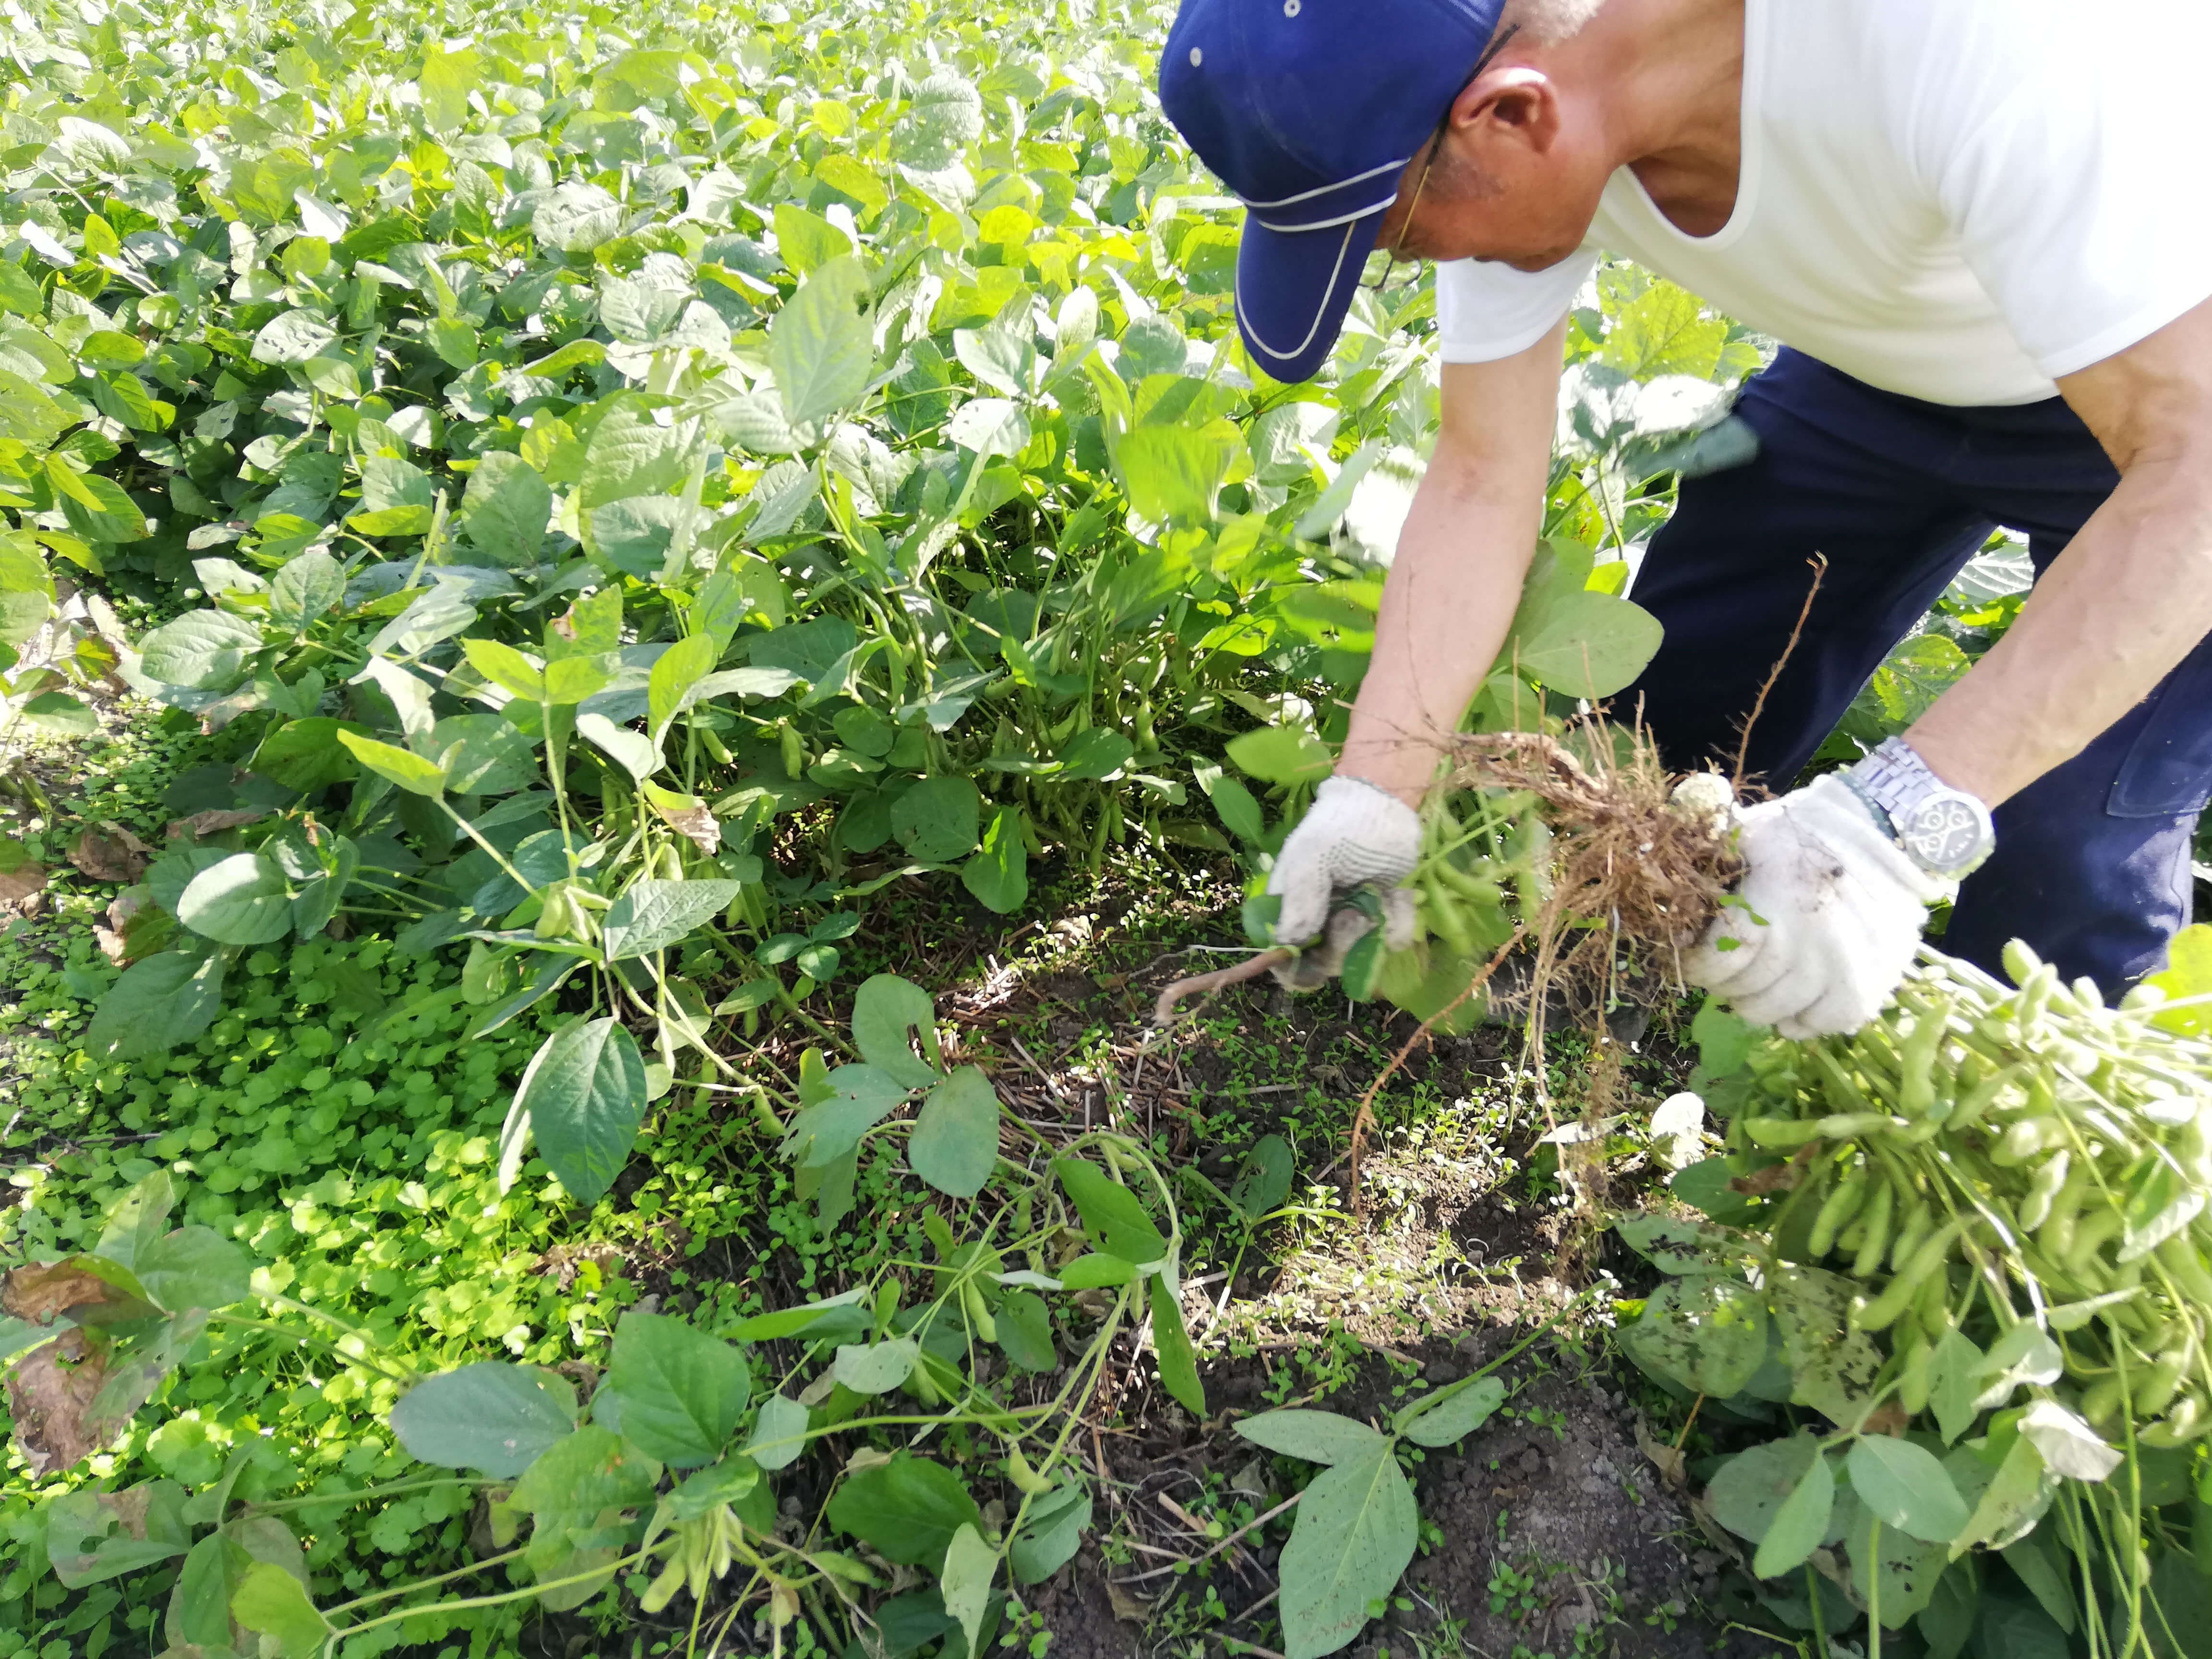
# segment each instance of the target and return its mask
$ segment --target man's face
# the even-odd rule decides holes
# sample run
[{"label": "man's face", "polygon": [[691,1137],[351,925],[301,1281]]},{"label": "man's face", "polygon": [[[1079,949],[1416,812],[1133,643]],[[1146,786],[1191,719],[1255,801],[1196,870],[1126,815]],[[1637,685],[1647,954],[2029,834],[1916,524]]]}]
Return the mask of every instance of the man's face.
[{"label": "man's face", "polygon": [[1376,246],[1406,258],[1441,261],[1472,258],[1534,271],[1552,266],[1576,252],[1587,234],[1610,170],[1595,144],[1584,143],[1561,117],[1560,105],[1547,85],[1518,87],[1473,105],[1463,96],[1441,139],[1416,155],[1401,176],[1396,201],[1385,218]]}]

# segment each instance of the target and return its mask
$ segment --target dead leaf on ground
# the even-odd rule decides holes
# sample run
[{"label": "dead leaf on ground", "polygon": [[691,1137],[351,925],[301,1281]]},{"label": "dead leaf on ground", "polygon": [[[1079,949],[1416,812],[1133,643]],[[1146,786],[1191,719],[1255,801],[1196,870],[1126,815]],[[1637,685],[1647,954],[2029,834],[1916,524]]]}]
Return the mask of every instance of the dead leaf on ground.
[{"label": "dead leaf on ground", "polygon": [[15,842],[0,839],[0,904],[20,903],[36,896],[43,888],[49,875],[46,866],[29,858]]},{"label": "dead leaf on ground", "polygon": [[1639,1416],[1635,1424],[1635,1438],[1638,1448],[1669,1485],[1678,1490],[1687,1489],[1686,1457],[1680,1449],[1668,1445],[1652,1436],[1645,1421]]},{"label": "dead leaf on ground", "polygon": [[85,1424],[85,1413],[105,1381],[105,1366],[98,1356],[87,1353],[82,1332],[73,1329],[19,1360],[5,1378],[15,1443],[34,1479],[72,1467],[99,1447]]},{"label": "dead leaf on ground", "polygon": [[169,823],[166,830],[167,838],[173,840],[187,836],[198,839],[258,821],[267,815],[264,811],[252,809],[221,809],[204,811]]},{"label": "dead leaf on ground", "polygon": [[1149,1619],[1151,1605],[1147,1601],[1127,1591],[1109,1580],[1107,1586],[1109,1601],[1114,1617],[1119,1621],[1141,1625]]},{"label": "dead leaf on ground", "polygon": [[138,947],[149,932],[159,928],[162,913],[151,907],[150,895],[144,887],[133,887],[116,896],[107,906],[106,926],[95,924],[94,931],[96,941],[105,958],[117,966],[127,966],[142,953]]},{"label": "dead leaf on ground", "polygon": [[144,871],[148,861],[143,853],[135,850],[120,838],[88,829],[81,834],[68,853],[69,861],[81,872],[96,881],[134,883]]},{"label": "dead leaf on ground", "polygon": [[35,1323],[48,1323],[57,1316],[79,1307],[126,1304],[132,1297],[80,1263],[82,1258],[71,1258],[51,1263],[32,1264],[10,1270],[0,1276],[0,1312]]}]

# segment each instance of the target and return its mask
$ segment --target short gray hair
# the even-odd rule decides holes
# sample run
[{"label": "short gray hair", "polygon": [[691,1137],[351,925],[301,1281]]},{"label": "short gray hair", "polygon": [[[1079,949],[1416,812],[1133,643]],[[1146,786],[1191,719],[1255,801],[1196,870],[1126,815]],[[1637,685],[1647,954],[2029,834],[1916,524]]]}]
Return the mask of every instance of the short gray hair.
[{"label": "short gray hair", "polygon": [[1511,0],[1503,16],[1503,22],[1517,26],[1522,33],[1539,45],[1554,45],[1575,36],[1601,9],[1606,0]]}]

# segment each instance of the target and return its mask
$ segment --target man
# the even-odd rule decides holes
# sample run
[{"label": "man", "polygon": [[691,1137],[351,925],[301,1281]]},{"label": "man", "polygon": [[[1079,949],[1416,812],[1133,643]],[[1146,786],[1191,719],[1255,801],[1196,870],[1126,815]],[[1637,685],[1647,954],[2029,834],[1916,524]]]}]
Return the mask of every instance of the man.
[{"label": "man", "polygon": [[1856,766],[1742,813],[1742,895],[1687,961],[1691,978],[1794,1036],[1855,1029],[1875,1014],[1908,966],[1929,903],[1962,878],[1945,945],[1988,966],[2009,937],[2112,991],[2156,966],[2187,908],[2191,833],[2212,780],[2212,219],[2195,199],[2208,147],[2197,79],[2212,31],[2188,0],[2116,0],[2094,10],[2033,0],[1187,0],[1162,58],[1163,104],[1202,159],[1247,201],[1236,301],[1252,361],[1282,380],[1308,378],[1326,361],[1369,252],[1437,260],[1442,428],[1385,586],[1375,652],[1334,775],[1284,846],[1273,878],[1286,942],[1322,933],[1346,887],[1401,881],[1419,854],[1414,808],[1507,629],[1540,522],[1566,313],[1602,246],[1674,279],[1788,347],[1739,400],[1761,451],[1744,467],[1687,483],[1633,590],[1666,628],[1661,653],[1629,694],[1674,766],[1732,755],[1760,681],[1784,654],[1819,555],[1827,562],[1803,630],[1750,737],[1752,769],[1786,787],[1880,660],[1998,523],[2027,531],[2039,580],[2010,632],[1905,733]]}]

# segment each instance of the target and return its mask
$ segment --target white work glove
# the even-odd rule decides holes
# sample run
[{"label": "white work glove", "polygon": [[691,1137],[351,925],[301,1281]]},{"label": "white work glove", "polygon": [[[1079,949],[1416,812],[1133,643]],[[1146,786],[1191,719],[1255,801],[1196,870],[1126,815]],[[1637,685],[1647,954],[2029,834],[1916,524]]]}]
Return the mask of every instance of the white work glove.
[{"label": "white work glove", "polygon": [[1793,1040],[1856,1030],[1879,1013],[1911,964],[1929,904],[1951,888],[1922,870],[1888,837],[1869,808],[1839,777],[1824,775],[1808,786],[1740,812],[1737,848],[1747,866],[1736,890],[1742,903],[1726,906],[1683,964],[1687,980],[1711,991],[1749,1022],[1770,1025]]},{"label": "white work glove", "polygon": [[1279,944],[1295,946],[1325,934],[1277,976],[1295,988],[1310,988],[1339,971],[1345,955],[1373,925],[1358,909],[1337,903],[1340,893],[1364,884],[1380,889],[1385,943],[1392,950],[1406,948],[1414,937],[1415,899],[1413,890],[1397,886],[1418,864],[1422,833],[1418,815],[1389,793],[1357,778],[1338,775],[1321,783],[1312,807],[1284,842],[1266,888],[1282,901],[1274,933]]}]

